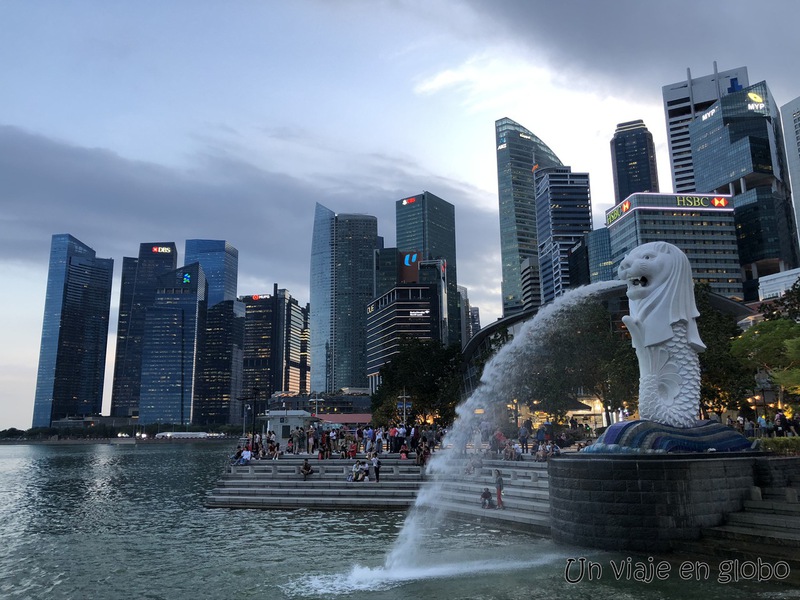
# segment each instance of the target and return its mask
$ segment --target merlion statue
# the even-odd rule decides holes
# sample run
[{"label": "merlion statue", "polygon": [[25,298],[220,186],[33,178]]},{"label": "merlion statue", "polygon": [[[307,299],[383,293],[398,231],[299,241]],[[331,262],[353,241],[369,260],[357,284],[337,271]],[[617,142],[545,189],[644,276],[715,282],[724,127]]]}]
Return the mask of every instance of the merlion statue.
[{"label": "merlion statue", "polygon": [[675,246],[665,242],[654,242],[635,247],[623,260],[618,270],[619,278],[627,283],[630,313],[622,319],[631,334],[632,344],[636,351],[640,372],[639,395],[639,412],[642,419],[681,428],[694,427],[697,423],[699,405],[700,369],[697,353],[706,349],[700,338],[695,320],[699,315],[694,298],[691,266],[685,254]]}]

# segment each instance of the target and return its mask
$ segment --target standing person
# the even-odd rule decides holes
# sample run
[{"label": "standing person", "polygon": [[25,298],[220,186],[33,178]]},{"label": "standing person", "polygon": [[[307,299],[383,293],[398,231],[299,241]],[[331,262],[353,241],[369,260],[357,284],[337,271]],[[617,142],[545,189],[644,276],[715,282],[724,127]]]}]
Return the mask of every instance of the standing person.
[{"label": "standing person", "polygon": [[377,429],[375,436],[375,452],[380,455],[383,451],[384,431],[384,427],[382,426]]},{"label": "standing person", "polygon": [[397,433],[397,429],[395,424],[393,424],[389,430],[388,438],[389,442],[389,447],[388,452],[392,453],[396,453],[397,451],[396,439]]},{"label": "standing person", "polygon": [[495,475],[496,499],[498,509],[504,509],[502,497],[502,493],[504,488],[504,483],[502,475],[499,469],[495,469],[494,473]]},{"label": "standing person", "polygon": [[372,458],[372,468],[376,483],[380,483],[380,477],[381,461],[378,457],[377,453],[373,453]]},{"label": "standing person", "polygon": [[518,434],[519,443],[523,453],[528,453],[529,450],[528,446],[528,442],[529,432],[524,423],[520,428]]}]

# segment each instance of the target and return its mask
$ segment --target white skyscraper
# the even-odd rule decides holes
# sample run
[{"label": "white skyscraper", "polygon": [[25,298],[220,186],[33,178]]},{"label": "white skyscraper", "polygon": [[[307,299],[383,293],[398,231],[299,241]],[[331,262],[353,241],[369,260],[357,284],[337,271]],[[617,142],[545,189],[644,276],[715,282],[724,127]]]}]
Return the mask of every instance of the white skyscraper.
[{"label": "white skyscraper", "polygon": [[780,109],[785,140],[787,167],[789,172],[796,219],[796,223],[800,223],[800,96],[784,105]]},{"label": "white skyscraper", "polygon": [[695,192],[694,170],[689,133],[689,125],[697,116],[701,115],[713,104],[727,94],[738,91],[749,85],[747,67],[742,67],[718,73],[716,62],[714,62],[714,74],[693,79],[688,68],[686,80],[664,86],[662,90],[667,128],[673,187],[675,193]]}]

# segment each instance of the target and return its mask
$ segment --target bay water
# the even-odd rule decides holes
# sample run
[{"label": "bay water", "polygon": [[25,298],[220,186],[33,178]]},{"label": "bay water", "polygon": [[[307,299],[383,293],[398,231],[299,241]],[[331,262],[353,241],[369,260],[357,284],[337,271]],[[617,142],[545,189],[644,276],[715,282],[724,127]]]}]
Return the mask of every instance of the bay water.
[{"label": "bay water", "polygon": [[[539,598],[613,600],[697,597],[716,599],[800,598],[800,592],[780,582],[758,583],[743,581],[721,584],[715,570],[701,580],[681,581],[675,566],[666,579],[647,582],[615,576],[612,567],[627,556],[555,546],[551,541],[498,529],[484,523],[445,522],[429,532],[422,531],[402,561],[387,562],[407,516],[401,512],[279,511],[205,509],[203,500],[221,474],[234,444],[207,443],[149,443],[126,446],[102,444],[0,445],[0,598],[139,598],[176,600],[201,598],[240,599],[358,598],[407,600],[421,598],[508,600]],[[578,561],[567,571],[568,560],[583,558],[603,568],[579,578]],[[648,564],[648,557],[633,556],[631,561]]]}]

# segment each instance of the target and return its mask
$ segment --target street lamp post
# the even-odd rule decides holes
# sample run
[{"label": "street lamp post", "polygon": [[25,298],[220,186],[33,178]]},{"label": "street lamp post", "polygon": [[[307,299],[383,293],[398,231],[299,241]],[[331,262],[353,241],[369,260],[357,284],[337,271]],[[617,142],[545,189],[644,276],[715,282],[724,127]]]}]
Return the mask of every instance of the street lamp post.
[{"label": "street lamp post", "polygon": [[403,425],[407,424],[406,423],[406,414],[407,400],[411,397],[407,395],[406,396],[405,386],[403,389],[403,395],[396,397],[400,400],[402,400],[403,412]]},{"label": "street lamp post", "polygon": [[256,421],[257,407],[258,397],[260,392],[260,388],[254,386],[253,391],[253,414],[252,431],[251,446],[251,450],[255,451],[256,427]]}]

